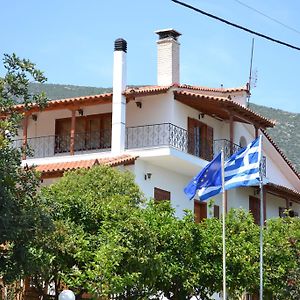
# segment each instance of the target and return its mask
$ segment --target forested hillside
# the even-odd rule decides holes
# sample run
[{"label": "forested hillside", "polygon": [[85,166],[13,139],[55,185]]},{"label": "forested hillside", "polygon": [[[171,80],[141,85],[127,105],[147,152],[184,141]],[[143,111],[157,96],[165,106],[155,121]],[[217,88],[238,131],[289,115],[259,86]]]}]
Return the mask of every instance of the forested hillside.
[{"label": "forested hillside", "polygon": [[[276,126],[268,131],[270,135],[290,160],[298,171],[300,172],[300,113],[292,113],[281,110],[254,104],[250,104],[250,108],[262,115],[268,118],[276,121]],[[39,85],[41,84],[31,84],[31,91],[36,92],[45,91],[49,99],[58,99],[97,94],[111,92],[112,88],[102,88],[79,86],[71,85],[49,84]]]}]

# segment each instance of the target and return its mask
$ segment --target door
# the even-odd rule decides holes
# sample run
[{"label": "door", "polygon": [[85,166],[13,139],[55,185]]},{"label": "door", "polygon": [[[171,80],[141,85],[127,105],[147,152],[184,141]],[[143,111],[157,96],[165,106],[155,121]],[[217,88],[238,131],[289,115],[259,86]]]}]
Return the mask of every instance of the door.
[{"label": "door", "polygon": [[197,200],[194,200],[194,208],[195,222],[198,223],[202,221],[203,219],[207,218],[207,203],[205,202],[201,202]]},{"label": "door", "polygon": [[195,119],[188,118],[188,153],[199,157],[209,161],[213,159],[213,128]]},{"label": "door", "polygon": [[260,199],[256,198],[257,197],[250,196],[249,199],[249,210],[252,214],[254,219],[255,224],[261,225],[260,224]]}]

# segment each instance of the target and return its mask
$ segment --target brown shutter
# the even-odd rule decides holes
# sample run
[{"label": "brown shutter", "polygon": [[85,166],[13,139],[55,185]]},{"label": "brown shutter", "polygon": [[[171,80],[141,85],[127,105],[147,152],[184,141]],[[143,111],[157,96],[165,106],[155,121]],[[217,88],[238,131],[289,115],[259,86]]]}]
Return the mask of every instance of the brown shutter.
[{"label": "brown shutter", "polygon": [[206,142],[206,158],[209,162],[210,161],[213,159],[213,128],[209,126],[207,126],[206,133],[207,131]]},{"label": "brown shutter", "polygon": [[252,196],[250,196],[249,199],[249,210],[252,214],[254,219],[255,224],[260,224],[260,199],[256,198]]},{"label": "brown shutter", "polygon": [[220,207],[218,205],[214,205],[214,217],[216,218],[220,218]]},{"label": "brown shutter", "polygon": [[171,193],[168,191],[155,187],[154,190],[154,198],[156,202],[164,200],[170,200],[171,198]]},{"label": "brown shutter", "polygon": [[204,219],[207,218],[207,204],[206,202],[202,202],[195,200],[194,201],[194,208],[195,222],[198,223]]}]

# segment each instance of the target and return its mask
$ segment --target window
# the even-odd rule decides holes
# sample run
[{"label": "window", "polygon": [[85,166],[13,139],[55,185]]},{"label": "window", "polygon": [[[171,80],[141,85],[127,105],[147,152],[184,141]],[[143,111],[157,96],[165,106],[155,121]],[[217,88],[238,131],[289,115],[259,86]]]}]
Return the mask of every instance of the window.
[{"label": "window", "polygon": [[214,205],[213,210],[215,219],[216,218],[220,218],[220,207],[218,205]]},{"label": "window", "polygon": [[188,153],[199,157],[209,161],[213,159],[213,128],[195,119],[188,118]]},{"label": "window", "polygon": [[155,202],[157,202],[165,200],[170,200],[171,198],[171,193],[168,191],[155,187],[154,190],[154,196]]},{"label": "window", "polygon": [[205,202],[201,202],[197,200],[194,200],[194,208],[195,222],[198,223],[202,221],[203,219],[207,218],[207,203]]},{"label": "window", "polygon": [[252,214],[254,219],[255,224],[261,225],[260,224],[260,199],[256,198],[257,197],[250,196],[249,199],[249,210]]},{"label": "window", "polygon": [[[111,127],[112,121],[111,112],[106,114],[102,114],[86,116],[76,117],[75,126],[75,133],[74,150],[77,151],[97,149],[105,149],[111,147]],[[56,119],[55,128],[55,153],[66,152],[70,152],[70,140],[71,122],[71,118],[65,118],[63,119]]]}]

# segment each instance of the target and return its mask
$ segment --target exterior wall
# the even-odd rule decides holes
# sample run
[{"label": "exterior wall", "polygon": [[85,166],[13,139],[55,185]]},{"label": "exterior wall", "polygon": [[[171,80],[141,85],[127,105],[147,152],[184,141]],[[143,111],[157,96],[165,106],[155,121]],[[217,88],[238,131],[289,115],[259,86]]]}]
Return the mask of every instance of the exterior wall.
[{"label": "exterior wall", "polygon": [[135,100],[142,103],[142,107],[138,108],[135,103],[135,101],[130,101],[127,105],[126,110],[127,108],[126,115],[126,127],[132,127],[137,126],[157,124],[166,123],[172,122],[173,104],[173,93],[165,93],[167,94],[162,94],[158,96],[151,96],[139,97]]},{"label": "exterior wall", "polygon": [[[138,159],[135,164],[133,171],[135,176],[135,180],[142,190],[146,198],[153,198],[154,187],[169,191],[171,194],[171,202],[172,206],[175,210],[178,217],[184,217],[184,209],[194,210],[194,203],[187,198],[183,191],[184,186],[188,183],[190,179],[188,176],[184,176],[179,173],[151,164],[149,162]],[[150,179],[145,180],[144,175],[147,173],[151,173],[152,175]]]},{"label": "exterior wall", "polygon": [[[199,116],[200,112],[197,110],[181,103],[181,102],[174,100],[174,109],[171,122],[175,125],[183,128],[187,130],[188,122],[188,117],[196,119],[208,125],[214,129],[214,139],[219,139],[224,138],[228,139],[229,132],[228,125],[224,122],[218,120],[207,115],[203,115],[205,116],[199,120]],[[224,136],[225,133],[225,138]]]}]

